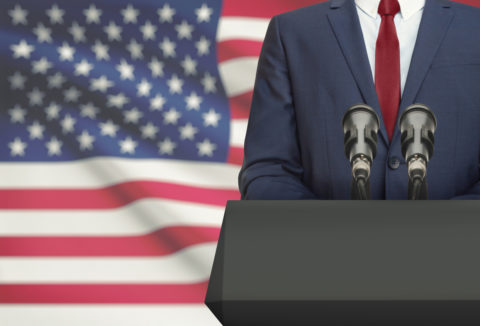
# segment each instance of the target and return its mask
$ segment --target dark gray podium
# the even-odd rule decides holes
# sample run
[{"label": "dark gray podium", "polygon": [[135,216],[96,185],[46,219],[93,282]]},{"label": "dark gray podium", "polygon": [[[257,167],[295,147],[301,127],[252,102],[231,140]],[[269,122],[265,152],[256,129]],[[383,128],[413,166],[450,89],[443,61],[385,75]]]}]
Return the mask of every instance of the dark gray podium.
[{"label": "dark gray podium", "polygon": [[227,206],[205,302],[223,325],[257,325],[394,326],[453,326],[480,325],[480,201],[230,201]]}]

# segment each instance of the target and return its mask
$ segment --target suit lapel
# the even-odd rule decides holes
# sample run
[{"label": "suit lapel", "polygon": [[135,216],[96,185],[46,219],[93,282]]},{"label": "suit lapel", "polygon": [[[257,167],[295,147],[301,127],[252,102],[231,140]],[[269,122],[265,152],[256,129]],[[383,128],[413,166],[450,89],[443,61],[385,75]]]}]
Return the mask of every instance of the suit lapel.
[{"label": "suit lapel", "polygon": [[332,0],[331,7],[328,13],[328,18],[335,35],[358,86],[366,103],[374,108],[381,120],[379,131],[387,146],[389,142],[385,126],[383,121],[372,74],[366,50],[363,36],[354,1],[352,0]]},{"label": "suit lapel", "polygon": [[414,103],[416,97],[425,78],[436,53],[448,29],[454,15],[453,10],[451,10],[449,1],[445,0],[427,0],[424,10],[422,20],[420,25],[414,50],[401,102],[394,134],[392,141],[393,143],[400,138],[400,132],[398,129],[398,119],[406,107]]}]

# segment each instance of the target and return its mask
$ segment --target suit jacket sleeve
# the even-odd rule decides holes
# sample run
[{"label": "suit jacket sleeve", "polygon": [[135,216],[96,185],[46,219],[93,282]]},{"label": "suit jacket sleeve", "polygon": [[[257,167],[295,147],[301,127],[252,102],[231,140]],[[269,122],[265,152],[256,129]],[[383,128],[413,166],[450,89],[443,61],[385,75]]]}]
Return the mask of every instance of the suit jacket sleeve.
[{"label": "suit jacket sleeve", "polygon": [[[464,194],[456,196],[450,199],[457,200],[480,200],[480,180],[477,180]],[[479,174],[480,172],[480,163],[478,167],[479,169]]]},{"label": "suit jacket sleeve", "polygon": [[456,196],[450,199],[457,200],[480,200],[480,182],[477,182],[473,187],[469,189],[469,191],[462,195]]},{"label": "suit jacket sleeve", "polygon": [[278,23],[278,17],[274,17],[269,25],[259,60],[251,108],[244,149],[245,155],[242,169],[239,175],[239,186],[243,199],[318,199],[302,181],[303,171],[298,142],[294,103],[285,52]]}]

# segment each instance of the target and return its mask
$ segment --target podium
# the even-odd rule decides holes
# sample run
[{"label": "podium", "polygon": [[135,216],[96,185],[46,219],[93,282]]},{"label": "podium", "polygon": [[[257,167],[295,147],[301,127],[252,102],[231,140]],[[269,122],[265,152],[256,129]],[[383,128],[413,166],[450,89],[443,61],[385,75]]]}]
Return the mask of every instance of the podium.
[{"label": "podium", "polygon": [[222,324],[230,326],[266,325],[385,326],[455,326],[480,325],[480,201],[230,201],[227,205],[205,302]]}]

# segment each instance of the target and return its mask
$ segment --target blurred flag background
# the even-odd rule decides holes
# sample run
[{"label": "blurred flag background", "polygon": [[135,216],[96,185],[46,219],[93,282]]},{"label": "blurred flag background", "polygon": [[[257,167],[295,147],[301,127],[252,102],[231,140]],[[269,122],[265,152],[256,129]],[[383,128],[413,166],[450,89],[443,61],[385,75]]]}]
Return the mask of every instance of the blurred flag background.
[{"label": "blurred flag background", "polygon": [[[269,20],[273,15],[319,2],[315,0],[158,0],[79,1],[63,0],[3,0],[0,4],[0,316],[0,325],[216,325],[220,325],[203,304],[226,201],[239,199],[237,176],[242,160],[243,144],[258,57]],[[477,0],[462,2],[480,6]]]}]

